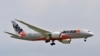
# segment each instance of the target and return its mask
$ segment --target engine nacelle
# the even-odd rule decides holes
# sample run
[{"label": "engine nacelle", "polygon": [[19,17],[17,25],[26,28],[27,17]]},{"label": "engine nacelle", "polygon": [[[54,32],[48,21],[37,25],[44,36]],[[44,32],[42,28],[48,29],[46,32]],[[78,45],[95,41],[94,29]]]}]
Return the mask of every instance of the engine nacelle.
[{"label": "engine nacelle", "polygon": [[62,33],[59,32],[53,32],[52,34],[51,32],[51,37],[54,38],[60,38],[60,34]]},{"label": "engine nacelle", "polygon": [[60,41],[61,43],[66,44],[70,44],[71,40],[72,39],[64,39]]}]

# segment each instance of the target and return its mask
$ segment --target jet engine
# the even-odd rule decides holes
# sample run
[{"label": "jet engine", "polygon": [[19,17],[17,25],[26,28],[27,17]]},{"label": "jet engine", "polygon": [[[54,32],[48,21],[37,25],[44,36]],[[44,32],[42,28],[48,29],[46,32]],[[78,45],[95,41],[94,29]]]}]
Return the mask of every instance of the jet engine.
[{"label": "jet engine", "polygon": [[59,32],[53,32],[52,34],[51,32],[51,37],[54,38],[60,38],[61,33]]},{"label": "jet engine", "polygon": [[70,44],[71,40],[72,39],[63,39],[59,41],[62,43],[65,44]]}]

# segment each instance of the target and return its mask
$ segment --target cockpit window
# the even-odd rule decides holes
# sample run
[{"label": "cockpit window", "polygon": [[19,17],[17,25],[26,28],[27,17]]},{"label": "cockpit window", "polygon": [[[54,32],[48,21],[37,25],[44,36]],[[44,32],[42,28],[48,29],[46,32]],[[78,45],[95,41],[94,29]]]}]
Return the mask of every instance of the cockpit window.
[{"label": "cockpit window", "polygon": [[68,31],[64,31],[61,33],[76,33],[76,30],[66,30]]},{"label": "cockpit window", "polygon": [[92,31],[87,31],[90,32]]}]

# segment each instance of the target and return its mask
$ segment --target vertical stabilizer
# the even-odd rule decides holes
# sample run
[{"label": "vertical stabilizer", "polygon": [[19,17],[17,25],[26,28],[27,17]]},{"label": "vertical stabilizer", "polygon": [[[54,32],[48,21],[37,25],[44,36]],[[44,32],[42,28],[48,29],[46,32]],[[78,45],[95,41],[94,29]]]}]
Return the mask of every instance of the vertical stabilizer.
[{"label": "vertical stabilizer", "polygon": [[22,28],[14,21],[12,21],[13,27],[16,33],[20,35],[22,37],[24,37],[26,35]]}]

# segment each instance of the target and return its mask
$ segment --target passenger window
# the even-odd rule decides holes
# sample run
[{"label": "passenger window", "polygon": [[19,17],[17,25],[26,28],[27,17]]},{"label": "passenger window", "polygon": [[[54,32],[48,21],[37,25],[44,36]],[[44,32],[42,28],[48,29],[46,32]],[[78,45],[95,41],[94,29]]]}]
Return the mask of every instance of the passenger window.
[{"label": "passenger window", "polygon": [[61,33],[76,33],[76,30],[66,30],[68,31],[64,31]]}]

